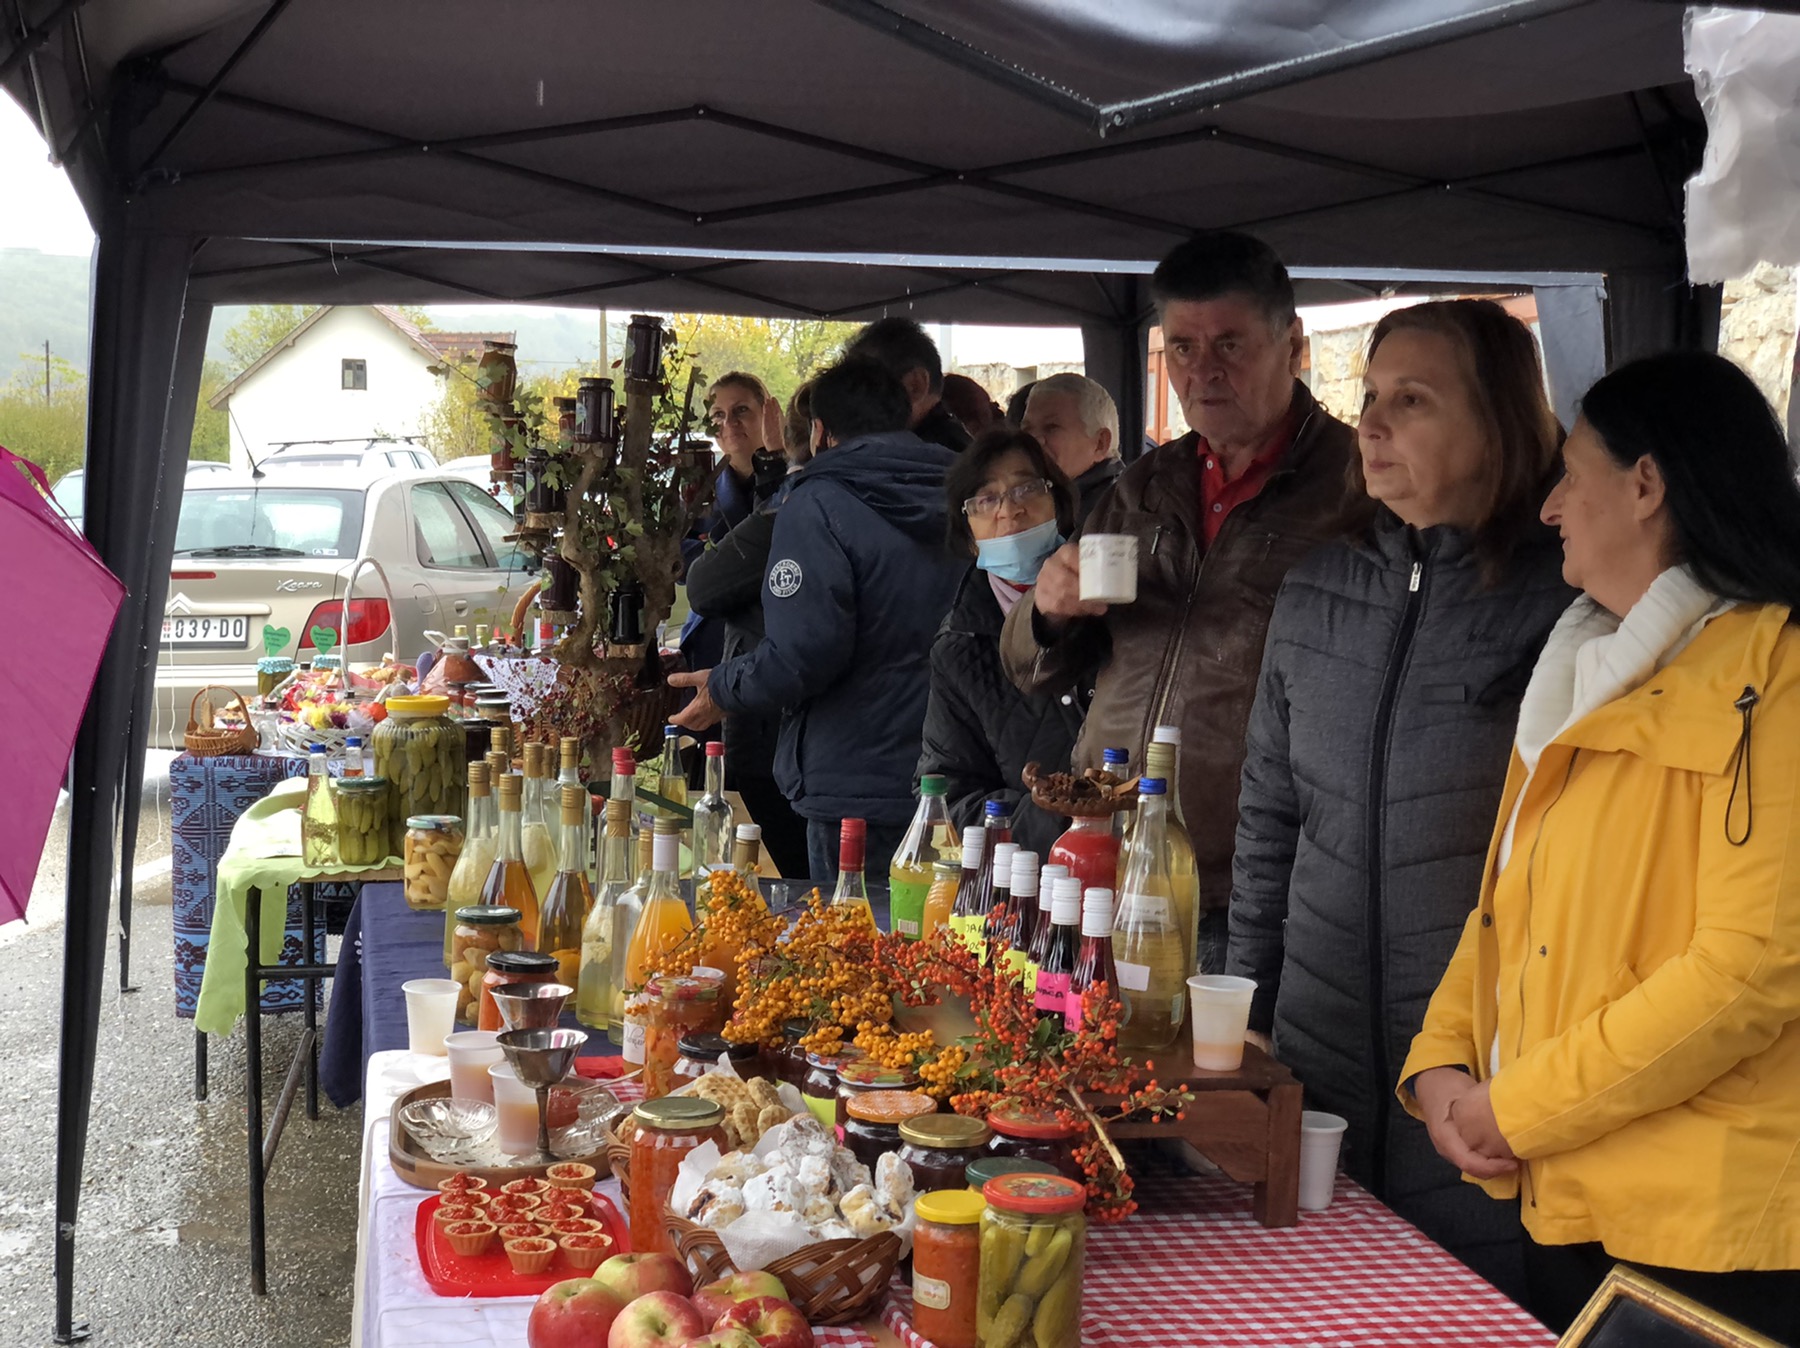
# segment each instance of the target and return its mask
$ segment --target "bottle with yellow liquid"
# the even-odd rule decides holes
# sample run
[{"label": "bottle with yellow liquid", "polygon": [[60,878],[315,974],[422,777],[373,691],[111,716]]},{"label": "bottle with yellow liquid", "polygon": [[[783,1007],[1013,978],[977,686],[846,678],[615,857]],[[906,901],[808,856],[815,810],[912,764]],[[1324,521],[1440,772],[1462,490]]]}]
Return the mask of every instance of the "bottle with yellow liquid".
[{"label": "bottle with yellow liquid", "polygon": [[928,934],[949,923],[953,912],[957,894],[960,887],[961,869],[960,862],[951,858],[933,862],[931,886],[926,898],[921,921],[922,934]]},{"label": "bottle with yellow liquid", "polygon": [[[665,726],[665,736],[657,786],[658,794],[677,805],[684,806],[688,803],[687,779],[680,752],[681,731],[677,726]],[[678,844],[688,831],[687,821],[665,807],[659,807],[659,817],[667,817],[676,823]],[[677,864],[677,881],[680,879],[679,858]]]},{"label": "bottle with yellow liquid", "polygon": [[861,919],[874,931],[876,927],[867,892],[865,870],[867,821],[861,819],[847,818],[841,821],[839,871],[831,904],[858,910]]},{"label": "bottle with yellow liquid", "polygon": [[583,928],[576,1010],[578,1022],[595,1030],[610,1030],[615,1022],[613,966],[615,910],[619,895],[632,886],[632,858],[629,833],[630,804],[622,799],[606,802],[605,827],[601,845],[600,882]]},{"label": "bottle with yellow liquid", "polygon": [[933,880],[933,865],[956,854],[961,842],[948,813],[946,799],[947,781],[939,774],[921,776],[919,805],[889,868],[891,930],[909,940],[919,940],[929,928],[924,925],[924,911]]},{"label": "bottle with yellow liquid", "polygon": [[558,959],[558,981],[578,991],[584,928],[593,897],[587,874],[586,849],[586,823],[591,811],[586,789],[579,785],[560,785],[560,864],[540,913],[539,950]]},{"label": "bottle with yellow liquid", "polygon": [[644,1036],[649,1000],[642,990],[650,977],[650,966],[694,927],[679,887],[679,838],[676,819],[659,816],[654,825],[651,872],[642,908],[626,954],[625,987],[629,989],[625,1011],[622,1056],[628,1063],[643,1064],[645,1051]]},{"label": "bottle with yellow liquid", "polygon": [[452,966],[456,913],[459,908],[480,904],[483,887],[493,864],[498,845],[496,812],[490,788],[490,765],[484,761],[467,764],[469,811],[463,848],[453,869],[446,889],[444,960],[446,970]]},{"label": "bottle with yellow liquid", "polygon": [[499,827],[496,856],[483,887],[479,902],[484,905],[514,907],[521,913],[520,928],[524,949],[537,951],[540,922],[539,900],[522,852],[521,835],[522,777],[510,774],[501,780],[498,791]]},{"label": "bottle with yellow liquid", "polygon": [[[1159,778],[1166,783],[1167,807],[1166,829],[1169,877],[1176,924],[1183,936],[1186,965],[1190,973],[1197,971],[1197,950],[1199,907],[1199,888],[1193,847],[1180,804],[1179,764],[1181,732],[1177,726],[1157,726],[1146,754],[1145,776]],[[1119,880],[1123,883],[1123,852]]]},{"label": "bottle with yellow liquid", "polygon": [[548,769],[551,752],[548,746],[530,742],[525,745],[524,754],[525,771],[521,817],[521,841],[523,856],[534,886],[541,896],[547,896],[559,868],[559,850],[557,844],[559,813]]},{"label": "bottle with yellow liquid", "polygon": [[323,744],[309,744],[309,768],[305,800],[302,812],[302,856],[304,864],[311,867],[331,867],[337,862],[337,817],[329,786],[327,750]]},{"label": "bottle with yellow liquid", "polygon": [[632,880],[617,896],[614,902],[614,928],[610,990],[612,1010],[609,1014],[608,1035],[610,1041],[622,1047],[625,1041],[625,990],[627,986],[627,956],[643,910],[645,897],[651,881],[653,854],[653,832],[646,826],[639,829],[633,850]]},{"label": "bottle with yellow liquid", "polygon": [[1183,1024],[1189,968],[1170,877],[1166,784],[1162,779],[1147,777],[1139,781],[1138,819],[1133,829],[1112,929],[1112,943],[1122,1005],[1117,1045],[1127,1056],[1159,1053],[1173,1045]]}]

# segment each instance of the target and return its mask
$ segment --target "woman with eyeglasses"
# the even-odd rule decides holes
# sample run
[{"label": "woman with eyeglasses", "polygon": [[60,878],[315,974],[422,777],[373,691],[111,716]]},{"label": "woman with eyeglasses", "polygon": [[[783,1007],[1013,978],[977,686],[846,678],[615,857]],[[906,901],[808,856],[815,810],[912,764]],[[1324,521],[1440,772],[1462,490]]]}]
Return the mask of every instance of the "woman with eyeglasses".
[{"label": "woman with eyeglasses", "polygon": [[1051,769],[1066,769],[1084,710],[1075,687],[1044,695],[1022,694],[1007,677],[1000,663],[999,638],[1005,615],[1036,579],[1038,568],[1074,528],[1076,497],[1067,479],[1029,435],[1007,425],[985,431],[956,459],[945,480],[950,548],[974,561],[934,641],[931,656],[931,685],[918,773],[945,775],[950,812],[959,827],[981,822],[985,800],[997,797],[1013,802],[1013,836],[1020,846],[1045,855],[1067,822],[1037,810],[1022,787],[1021,772],[1033,760]]}]

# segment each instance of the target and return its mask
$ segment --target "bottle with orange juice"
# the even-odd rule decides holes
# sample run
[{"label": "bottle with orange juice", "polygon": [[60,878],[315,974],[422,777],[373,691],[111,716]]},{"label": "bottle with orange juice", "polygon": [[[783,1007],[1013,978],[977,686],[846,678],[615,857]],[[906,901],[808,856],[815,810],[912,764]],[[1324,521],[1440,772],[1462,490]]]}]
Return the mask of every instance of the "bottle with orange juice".
[{"label": "bottle with orange juice", "polygon": [[679,887],[679,821],[671,816],[658,816],[654,823],[651,873],[638,920],[626,953],[625,986],[633,990],[627,996],[622,1057],[629,1063],[640,1066],[644,1060],[644,1037],[648,1004],[643,989],[649,978],[651,965],[694,927]]}]

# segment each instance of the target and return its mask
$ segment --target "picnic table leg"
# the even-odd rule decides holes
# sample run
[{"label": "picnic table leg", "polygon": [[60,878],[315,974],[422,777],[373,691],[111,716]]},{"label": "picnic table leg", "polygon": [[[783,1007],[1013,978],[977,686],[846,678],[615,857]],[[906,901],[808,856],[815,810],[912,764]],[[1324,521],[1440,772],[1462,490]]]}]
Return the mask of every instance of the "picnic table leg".
[{"label": "picnic table leg", "polygon": [[253,886],[248,890],[246,915],[247,957],[245,1016],[246,1020],[246,1111],[247,1115],[251,1277],[252,1292],[258,1296],[266,1295],[265,1227],[262,1081],[260,960],[261,890]]},{"label": "picnic table leg", "polygon": [[196,1027],[195,1036],[195,1099],[204,1103],[208,1098],[208,1046],[206,1033]]},{"label": "picnic table leg", "polygon": [[1299,1161],[1303,1088],[1298,1082],[1270,1087],[1267,1098],[1267,1166],[1264,1179],[1254,1189],[1253,1211],[1258,1221],[1266,1227],[1288,1227],[1298,1223]]},{"label": "picnic table leg", "polygon": [[[316,980],[308,979],[302,982],[306,1051],[306,1116],[310,1121],[319,1119],[317,1001],[320,986]],[[300,884],[304,949],[301,964],[311,966],[315,963],[316,920],[315,915],[315,885],[310,881]]]}]

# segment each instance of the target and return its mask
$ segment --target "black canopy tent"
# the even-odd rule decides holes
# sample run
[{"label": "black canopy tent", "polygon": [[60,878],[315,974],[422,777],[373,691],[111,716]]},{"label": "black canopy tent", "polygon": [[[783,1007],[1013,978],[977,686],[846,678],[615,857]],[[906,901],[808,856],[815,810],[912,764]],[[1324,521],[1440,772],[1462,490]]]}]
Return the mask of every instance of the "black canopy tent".
[{"label": "black canopy tent", "polygon": [[1712,335],[1717,306],[1683,284],[1680,185],[1696,163],[1705,128],[1682,66],[1680,7],[1657,0],[1083,0],[771,0],[753,7],[713,0],[607,7],[569,0],[502,6],[466,0],[159,0],[2,0],[0,81],[42,128],[96,224],[86,529],[129,591],[75,748],[58,1146],[56,1336],[70,1340],[74,1243],[118,827],[122,908],[127,902],[144,742],[148,693],[206,327],[215,303],[490,300],[857,318],[903,309],[932,320],[1080,323],[1091,370],[1119,394],[1128,426],[1142,426],[1144,271],[1176,240],[1198,226],[1254,229],[1295,265],[1312,300],[1420,286],[1544,284],[1546,346],[1592,368],[1600,358],[1599,277],[1606,278],[1605,344],[1615,356]]}]

